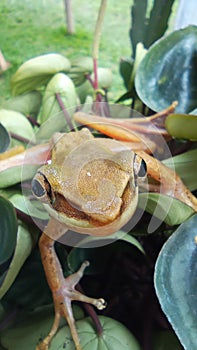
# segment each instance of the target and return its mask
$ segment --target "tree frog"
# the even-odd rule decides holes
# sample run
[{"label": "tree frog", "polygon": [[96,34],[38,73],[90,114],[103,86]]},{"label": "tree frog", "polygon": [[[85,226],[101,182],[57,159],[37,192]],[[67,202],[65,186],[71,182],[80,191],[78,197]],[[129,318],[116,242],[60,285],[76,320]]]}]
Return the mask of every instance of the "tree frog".
[{"label": "tree frog", "polygon": [[67,229],[86,234],[98,236],[105,236],[114,233],[127,223],[134,213],[138,200],[138,176],[145,176],[146,171],[144,163],[140,157],[123,145],[114,140],[94,138],[91,132],[87,128],[83,128],[79,131],[62,134],[57,132],[52,139],[52,152],[51,163],[42,166],[37,172],[32,181],[32,191],[37,198],[42,201],[51,218],[39,241],[39,245],[43,264],[48,282],[52,292],[55,306],[55,320],[49,335],[37,346],[37,350],[47,350],[53,336],[57,330],[61,316],[66,317],[77,350],[81,348],[71,308],[71,300],[77,300],[91,303],[101,310],[106,306],[103,299],[89,298],[75,290],[75,286],[82,276],[84,270],[88,263],[84,262],[78,272],[65,279],[59,262],[54,249],[54,241],[63,235]]},{"label": "tree frog", "polygon": [[[185,186],[178,175],[155,158],[141,150],[139,140],[135,136],[135,153],[132,149],[133,145],[127,142],[122,142],[107,138],[94,138],[91,132],[86,128],[82,128],[80,131],[72,132],[66,134],[56,133],[51,140],[52,155],[50,164],[43,165],[37,172],[32,182],[32,191],[37,198],[42,201],[51,218],[40,239],[39,244],[42,260],[49,286],[52,291],[55,309],[55,316],[54,323],[47,337],[37,346],[36,350],[47,350],[54,335],[58,329],[60,318],[65,317],[70,327],[76,350],[82,350],[72,311],[71,304],[73,300],[83,301],[91,304],[100,309],[105,308],[105,302],[102,298],[98,299],[88,297],[78,292],[75,287],[83,275],[84,270],[89,262],[84,262],[78,272],[65,279],[59,262],[54,249],[54,242],[59,238],[69,229],[84,234],[99,236],[106,236],[115,232],[125,225],[134,214],[138,200],[138,180],[145,177],[147,168],[147,175],[155,180],[156,184],[151,185],[153,191],[157,191],[176,198],[190,206],[197,212],[197,200]],[[121,141],[128,140],[128,136],[133,139],[127,119],[123,125],[123,133],[119,133],[117,127],[117,120],[110,119],[110,124],[100,117],[85,116],[78,113],[74,118],[79,122],[93,127],[109,136],[119,137]],[[153,119],[160,120],[163,114],[159,114]],[[143,137],[143,133],[139,133],[139,138]],[[142,132],[147,132],[145,127]]]}]

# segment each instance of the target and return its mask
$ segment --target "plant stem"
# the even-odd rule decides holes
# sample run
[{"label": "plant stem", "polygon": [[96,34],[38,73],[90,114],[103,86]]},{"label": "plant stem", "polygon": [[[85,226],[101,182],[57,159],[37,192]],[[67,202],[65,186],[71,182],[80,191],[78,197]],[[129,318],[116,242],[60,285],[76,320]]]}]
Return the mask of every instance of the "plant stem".
[{"label": "plant stem", "polygon": [[70,131],[74,129],[75,129],[68,113],[65,107],[61,97],[59,93],[54,94],[56,95],[56,98],[59,105],[63,113],[67,124],[70,129]]},{"label": "plant stem", "polygon": [[36,143],[30,140],[15,133],[11,132],[10,131],[10,136],[15,139],[22,142],[32,144],[30,145],[35,145]]},{"label": "plant stem", "polygon": [[97,64],[98,58],[100,39],[102,26],[106,8],[107,0],[101,0],[101,2],[100,6],[97,20],[95,30],[93,44],[93,51],[92,56],[93,56],[94,74],[94,88],[95,90],[98,89],[98,83]]},{"label": "plant stem", "polygon": [[[94,323],[96,330],[98,336],[101,336],[103,332],[103,328],[97,314],[91,304],[83,303],[85,309],[87,313],[91,318]],[[83,289],[79,283],[78,282],[77,289],[78,291],[84,294],[84,293]]]}]

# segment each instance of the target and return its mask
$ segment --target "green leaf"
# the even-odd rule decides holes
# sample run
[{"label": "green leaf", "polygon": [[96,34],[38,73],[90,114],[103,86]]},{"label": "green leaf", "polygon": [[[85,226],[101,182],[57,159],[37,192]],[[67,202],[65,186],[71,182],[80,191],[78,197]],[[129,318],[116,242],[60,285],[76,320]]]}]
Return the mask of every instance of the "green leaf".
[{"label": "green leaf", "polygon": [[0,197],[0,216],[1,220],[0,231],[0,264],[1,264],[8,260],[11,256],[14,250],[16,244],[17,228],[17,220],[15,211],[13,206],[8,200],[1,196]]},{"label": "green leaf", "polygon": [[138,95],[145,104],[154,111],[159,111],[166,108],[174,101],[179,101],[175,112],[188,113],[196,107],[197,93],[196,87],[197,75],[197,61],[196,57],[197,43],[197,26],[190,26],[184,29],[176,31],[169,35],[159,40],[150,48],[138,67],[136,75],[135,84]]},{"label": "green leaf", "polygon": [[87,56],[88,57],[83,56],[85,57],[80,57],[71,61],[71,68],[69,71],[68,75],[72,80],[76,87],[82,84],[86,81],[86,76],[87,74],[91,74],[93,71],[93,60],[92,58]]},{"label": "green leaf", "polygon": [[135,57],[136,49],[136,47],[139,42],[143,43],[144,41],[144,37],[146,26],[146,18],[147,4],[147,0],[140,0],[142,1],[135,0],[132,7],[131,13],[132,23],[130,31],[130,37],[132,45],[133,51],[133,57]]},{"label": "green leaf", "polygon": [[122,76],[126,89],[129,89],[130,87],[130,79],[132,72],[134,64],[134,60],[130,58],[122,58],[120,62],[119,68],[121,76]]},{"label": "green leaf", "polygon": [[81,320],[77,322],[77,326],[79,331],[79,335],[81,340],[81,345],[84,350],[93,350],[91,349],[100,350],[115,350],[119,349],[124,350],[140,350],[140,347],[137,341],[124,325],[119,322],[107,317],[101,316],[99,317],[103,330],[103,332],[101,336],[96,335],[95,328],[93,322],[88,318]]},{"label": "green leaf", "polygon": [[[42,305],[48,304],[52,302],[51,293],[47,283],[40,256],[39,250],[35,247],[30,255],[23,265],[13,283],[2,299],[3,305],[19,305],[26,310],[31,310]],[[37,230],[36,232],[36,238],[37,236]]]},{"label": "green leaf", "polygon": [[[12,328],[5,330],[1,332],[0,341],[3,346],[8,350],[35,350],[36,346],[40,341],[43,338],[47,335],[53,323],[54,317],[54,305],[47,305],[33,312],[29,312],[26,317],[17,324],[15,324]],[[71,337],[69,333],[69,327],[65,326],[66,322],[65,319],[62,319],[60,329],[51,344],[50,350],[55,350],[60,349],[58,343],[58,347],[56,342],[64,344],[65,340],[71,342]],[[74,315],[76,320],[80,319],[84,316],[82,311],[79,307],[73,306]],[[63,332],[60,332],[62,328]]]},{"label": "green leaf", "polygon": [[165,121],[165,126],[169,134],[175,138],[180,139],[185,139],[195,141],[197,141],[197,117],[196,115],[186,114],[171,114],[169,115],[168,115]]},{"label": "green leaf", "polygon": [[[35,141],[34,131],[33,128],[30,123],[25,116],[18,112],[9,110],[1,109],[0,110],[0,123],[2,123],[5,128],[10,132],[14,133],[31,141]],[[21,143],[21,142],[12,139],[12,144],[16,144]]]},{"label": "green leaf", "polygon": [[143,42],[145,47],[148,48],[157,40],[164,35],[164,34],[168,27],[168,21],[171,13],[172,7],[173,4],[175,0],[154,0],[154,4],[151,11],[148,25],[144,34],[144,40]]},{"label": "green leaf", "polygon": [[31,59],[25,62],[21,65],[13,76],[11,83],[12,91],[13,95],[18,95],[34,90],[47,84],[53,75],[59,72],[68,72],[70,68],[70,64],[69,60],[65,57],[59,54],[53,53],[42,55]]},{"label": "green leaf", "polygon": [[[29,198],[25,196],[25,194],[15,193],[14,195],[10,196],[10,198],[9,199],[14,206],[16,208],[30,216],[36,218],[43,220],[48,220],[49,218],[49,216],[47,212],[44,208],[41,202],[35,199],[36,200],[29,200]],[[29,193],[27,194],[28,196],[29,194]]]},{"label": "green leaf", "polygon": [[172,226],[180,224],[185,221],[195,213],[194,209],[193,209],[187,205],[180,201],[176,199],[162,194],[156,193],[141,193],[139,196],[139,204],[138,202],[139,207],[144,208],[144,203],[146,203],[146,207],[145,210],[156,217],[163,222],[163,221],[169,225]]},{"label": "green leaf", "polygon": [[18,96],[9,99],[2,104],[2,108],[8,110],[12,110],[20,113],[26,116],[31,116],[35,117],[37,116],[40,109],[42,99],[42,95],[37,91],[31,91],[31,92]]},{"label": "green leaf", "polygon": [[0,172],[0,188],[6,188],[9,186],[11,186],[26,180],[32,179],[36,172],[36,170],[41,166],[39,165],[24,165],[23,167],[19,166],[14,166],[5,170],[1,171]]},{"label": "green leaf", "polygon": [[194,149],[168,159],[164,160],[163,162],[166,166],[171,168],[175,170],[179,175],[186,186],[192,191],[197,189],[197,175],[196,177],[197,169],[197,149]]},{"label": "green leaf", "polygon": [[10,142],[10,138],[9,134],[4,126],[0,123],[0,153],[2,153],[6,151],[6,150],[9,146]]},{"label": "green leaf", "polygon": [[14,254],[5,278],[0,288],[0,299],[3,297],[13,283],[25,261],[30,254],[33,247],[35,243],[35,240],[33,239],[31,234],[26,226],[24,225],[19,224],[18,228],[16,246]]},{"label": "green leaf", "polygon": [[154,281],[157,295],[159,299],[162,308],[168,319],[172,325],[179,339],[185,350],[196,349],[197,319],[196,307],[197,303],[197,285],[196,281],[197,269],[197,249],[195,240],[196,238],[197,214],[180,226],[168,240],[163,247],[156,262]]},{"label": "green leaf", "polygon": [[42,110],[40,118],[41,124],[51,117],[58,115],[62,110],[58,101],[57,94],[59,94],[63,104],[64,108],[69,113],[67,114],[71,117],[76,108],[77,104],[77,97],[74,85],[72,81],[66,74],[62,73],[58,73],[51,79],[46,88],[43,100]]}]

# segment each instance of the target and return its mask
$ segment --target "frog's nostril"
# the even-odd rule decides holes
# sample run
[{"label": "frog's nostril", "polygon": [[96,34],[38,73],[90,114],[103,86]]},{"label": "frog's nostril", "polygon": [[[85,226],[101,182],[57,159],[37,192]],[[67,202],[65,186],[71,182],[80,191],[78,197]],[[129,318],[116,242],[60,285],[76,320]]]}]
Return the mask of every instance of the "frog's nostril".
[{"label": "frog's nostril", "polygon": [[34,195],[39,198],[44,196],[46,192],[45,189],[38,180],[34,179],[32,181],[32,190]]}]

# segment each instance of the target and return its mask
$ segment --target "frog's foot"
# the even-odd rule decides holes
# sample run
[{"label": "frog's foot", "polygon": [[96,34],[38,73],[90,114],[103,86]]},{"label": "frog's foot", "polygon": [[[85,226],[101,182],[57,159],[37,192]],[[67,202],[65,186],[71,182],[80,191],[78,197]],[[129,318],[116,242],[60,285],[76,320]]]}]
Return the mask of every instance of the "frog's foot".
[{"label": "frog's foot", "polygon": [[57,290],[53,292],[53,297],[55,309],[55,317],[53,325],[49,333],[45,339],[37,346],[36,350],[48,350],[51,341],[53,337],[56,333],[58,329],[61,317],[65,317],[69,325],[73,340],[75,344],[76,350],[82,350],[79,338],[75,324],[75,322],[72,310],[71,301],[80,301],[91,304],[97,307],[97,309],[102,310],[106,305],[104,299],[97,299],[88,297],[79,292],[75,288],[76,284],[79,282],[83,275],[85,269],[89,264],[89,262],[85,261],[77,272],[62,280],[61,287]]}]

